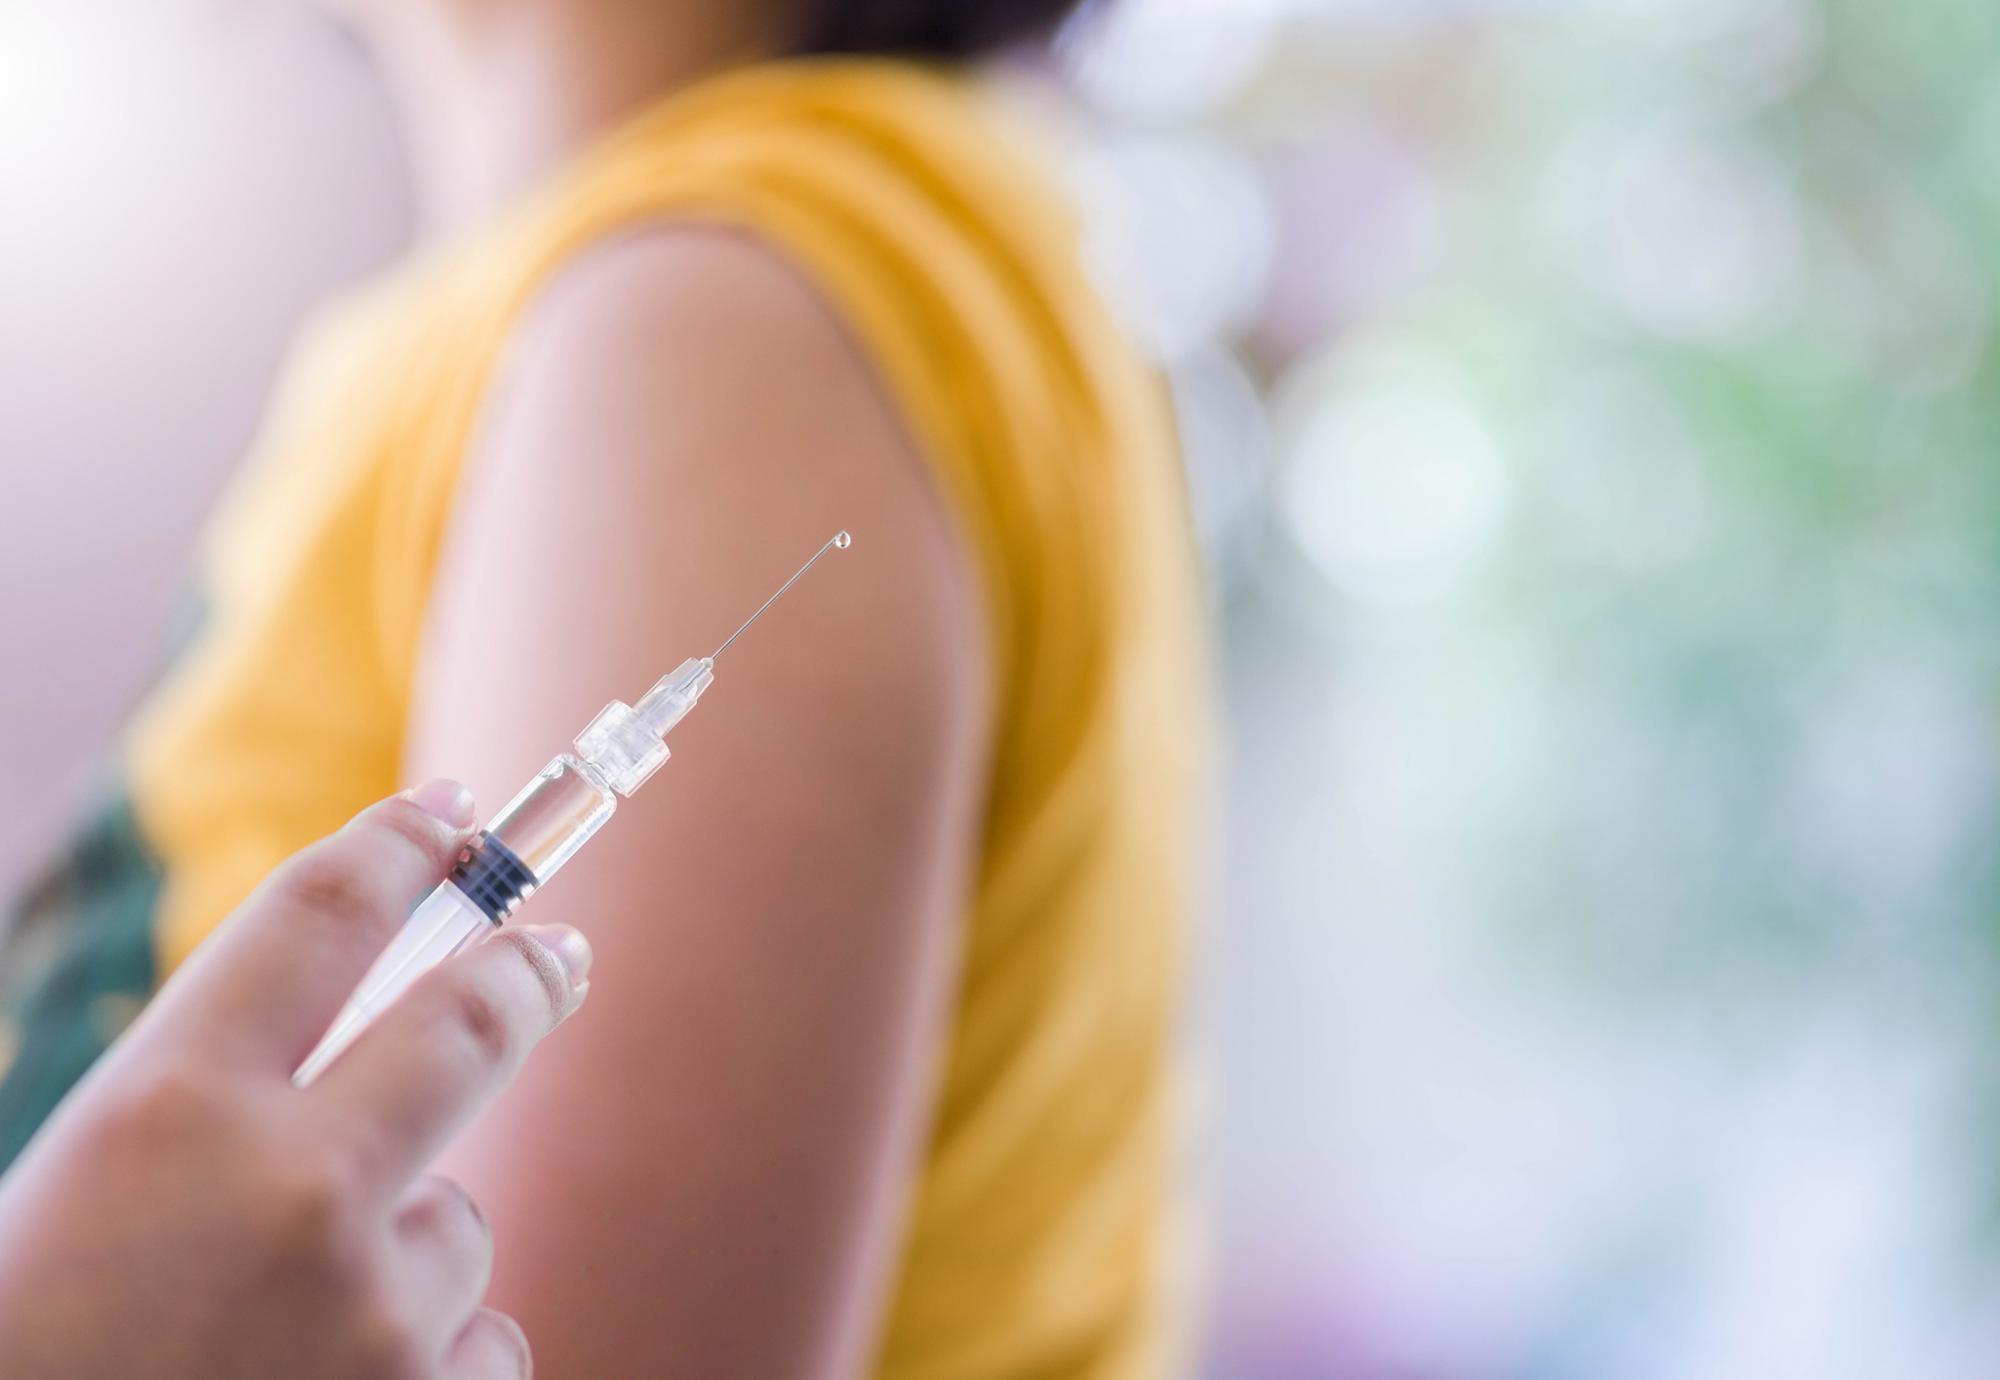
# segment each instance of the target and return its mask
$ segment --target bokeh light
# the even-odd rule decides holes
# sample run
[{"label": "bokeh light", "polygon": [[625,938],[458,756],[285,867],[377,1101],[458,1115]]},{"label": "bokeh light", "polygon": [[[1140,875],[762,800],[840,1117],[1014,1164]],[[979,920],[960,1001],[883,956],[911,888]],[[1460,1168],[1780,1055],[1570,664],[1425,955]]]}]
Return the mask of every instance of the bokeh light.
[{"label": "bokeh light", "polygon": [[1641,326],[1669,339],[1692,344],[1721,345],[1746,341],[1776,329],[1802,289],[1804,234],[1782,170],[1770,161],[1669,122],[1579,136],[1557,154],[1548,193],[1560,253],[1577,266],[1589,288]]},{"label": "bokeh light", "polygon": [[1348,596],[1366,603],[1407,604],[1443,597],[1470,575],[1491,548],[1506,509],[1508,480],[1496,443],[1449,367],[1407,349],[1379,345],[1349,346],[1289,383],[1289,395],[1279,414],[1285,466],[1280,485],[1282,511],[1288,526],[1314,565]]},{"label": "bokeh light", "polygon": [[1068,174],[1089,226],[1083,246],[1089,267],[1130,328],[1159,361],[1170,363],[1207,343],[1245,330],[1262,301],[1272,258],[1272,227],[1263,186],[1245,161],[1216,140],[1189,135],[1132,134],[1087,142],[1073,157]]}]

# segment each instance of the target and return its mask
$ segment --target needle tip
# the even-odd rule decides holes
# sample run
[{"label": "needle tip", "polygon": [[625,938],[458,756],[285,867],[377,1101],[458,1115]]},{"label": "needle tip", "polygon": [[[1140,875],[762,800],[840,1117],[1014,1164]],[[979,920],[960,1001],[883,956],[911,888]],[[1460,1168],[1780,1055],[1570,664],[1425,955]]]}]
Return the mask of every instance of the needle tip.
[{"label": "needle tip", "polygon": [[852,539],[849,532],[843,529],[824,545],[802,566],[708,657],[703,659],[709,666],[769,608],[821,558],[829,548],[844,549],[851,545]]}]

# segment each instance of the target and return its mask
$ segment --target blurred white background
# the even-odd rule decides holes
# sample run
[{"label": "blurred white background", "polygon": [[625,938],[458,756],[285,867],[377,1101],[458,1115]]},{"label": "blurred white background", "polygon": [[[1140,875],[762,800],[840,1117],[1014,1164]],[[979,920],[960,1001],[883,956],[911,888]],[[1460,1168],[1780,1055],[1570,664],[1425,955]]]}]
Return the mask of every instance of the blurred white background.
[{"label": "blurred white background", "polygon": [[14,0],[0,10],[0,468],[8,538],[0,547],[0,645],[7,657],[0,700],[0,886],[10,891],[69,821],[115,728],[162,661],[164,630],[184,586],[190,546],[214,493],[249,441],[289,336],[310,303],[390,257],[407,237],[408,208],[391,113],[362,55],[300,5],[191,0],[53,2]]}]

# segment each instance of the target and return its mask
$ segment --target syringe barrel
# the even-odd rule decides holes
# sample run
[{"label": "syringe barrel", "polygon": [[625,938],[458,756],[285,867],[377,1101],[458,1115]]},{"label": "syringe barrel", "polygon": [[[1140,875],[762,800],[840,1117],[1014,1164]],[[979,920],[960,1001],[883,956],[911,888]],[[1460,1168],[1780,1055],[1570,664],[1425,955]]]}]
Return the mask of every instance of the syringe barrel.
[{"label": "syringe barrel", "polygon": [[600,776],[580,759],[565,753],[555,759],[466,845],[450,878],[424,898],[373,965],[324,1038],[293,1076],[298,1087],[309,1084],[386,1008],[428,970],[508,919],[527,897],[550,879],[615,812],[616,797]]},{"label": "syringe barrel", "polygon": [[531,875],[531,888],[543,886],[610,819],[616,808],[617,796],[600,773],[575,755],[566,753],[558,756],[486,825],[485,835],[499,842]]}]

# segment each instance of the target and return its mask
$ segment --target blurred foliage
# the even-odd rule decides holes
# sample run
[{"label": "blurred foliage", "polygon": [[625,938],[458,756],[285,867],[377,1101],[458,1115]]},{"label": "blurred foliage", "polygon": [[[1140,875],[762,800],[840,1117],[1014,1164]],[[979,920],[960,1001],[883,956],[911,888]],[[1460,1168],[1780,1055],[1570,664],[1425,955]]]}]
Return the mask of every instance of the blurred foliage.
[{"label": "blurred foliage", "polygon": [[[1597,1045],[1635,1078],[1664,1044],[1694,1050],[1710,1118],[1829,1049],[1867,1051],[1831,1099],[1943,1118],[1885,1138],[1867,1174],[1902,1177],[1874,1226],[1857,1207],[1845,1264],[1787,1298],[1912,1272],[1934,1214],[1984,1259],[1928,1296],[1881,1303],[1870,1338],[1983,1337],[1978,1286],[2000,1249],[2000,862],[1996,857],[2000,575],[2000,9],[1978,0],[1611,0],[1568,3],[1184,4],[1179,48],[1137,22],[1125,73],[1094,88],[1131,125],[1254,169],[1270,210],[1268,256],[1241,268],[1263,305],[1240,316],[1187,288],[1217,278],[1207,245],[1256,241],[1204,232],[1191,194],[1143,255],[1188,317],[1154,334],[1175,375],[1235,649],[1276,666],[1296,665],[1271,625],[1315,636],[1331,669],[1318,707],[1338,785],[1273,771],[1255,819],[1310,815],[1349,828],[1348,796],[1365,799],[1372,833],[1325,849],[1401,849],[1424,899],[1399,911],[1338,867],[1296,863],[1297,921],[1359,908],[1369,924],[1422,923],[1493,971],[1513,1010],[1565,1012],[1568,1062]],[[1572,1280],[1576,1291],[1527,1374],[1703,1374],[1700,1309],[1742,1307],[1743,1185],[1719,1164],[1700,1189],[1636,1169]],[[1667,1156],[1734,1155],[1775,1134],[1804,1174],[1848,1172],[1809,1105],[1776,1131],[1676,1126]],[[1594,1369],[1562,1348],[1592,1336],[1620,1309],[1648,1362]],[[1269,404],[1267,421],[1247,422],[1217,379],[1239,365]],[[1512,1061],[1536,1057],[1531,1036],[1495,1028]],[[1234,30],[1263,25],[1253,62]],[[1816,1211],[1809,1190],[1777,1213]]]},{"label": "blurred foliage", "polygon": [[[1507,664],[1439,667],[1468,681],[1463,709],[1496,735],[1525,736],[1499,780],[1467,784],[1449,835],[1470,905],[1511,916],[1618,1002],[1721,980],[1762,1004],[1834,967],[1876,986],[1899,980],[1985,1005],[1999,969],[1993,813],[2000,428],[1993,320],[2000,246],[2000,10],[1963,0],[1886,5],[1859,0],[1636,2],[1529,13],[1476,6],[1425,22],[1294,16],[1295,29],[1220,121],[1266,160],[1349,156],[1361,127],[1438,200],[1441,244],[1393,295],[1327,317],[1322,340],[1303,351],[1249,333],[1248,347],[1279,394],[1320,359],[1384,348],[1418,361],[1477,416],[1504,468],[1505,516],[1446,591],[1377,599],[1334,572],[1318,599],[1334,636],[1364,638],[1416,618],[1498,650]],[[1273,502],[1292,527],[1282,473],[1317,460],[1282,448]]]}]

